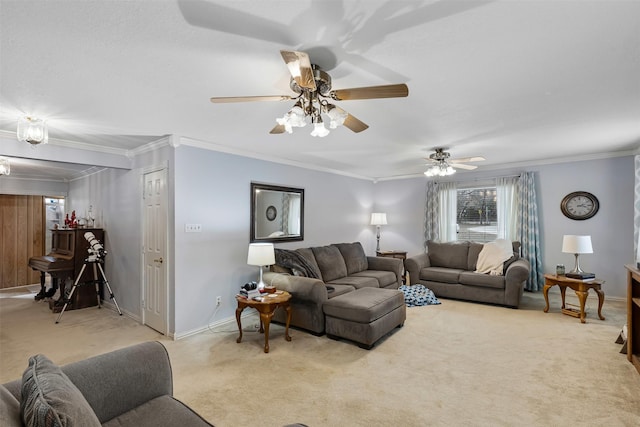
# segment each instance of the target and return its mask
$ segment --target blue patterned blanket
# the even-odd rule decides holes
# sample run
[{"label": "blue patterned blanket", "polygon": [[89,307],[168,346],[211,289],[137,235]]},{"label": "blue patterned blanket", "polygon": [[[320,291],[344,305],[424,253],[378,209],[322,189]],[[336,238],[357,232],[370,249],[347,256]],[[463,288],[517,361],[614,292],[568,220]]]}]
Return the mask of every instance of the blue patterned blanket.
[{"label": "blue patterned blanket", "polygon": [[440,304],[440,302],[432,291],[423,285],[418,284],[414,285],[400,285],[399,290],[403,291],[405,298],[405,304],[409,307],[429,305],[435,305]]}]

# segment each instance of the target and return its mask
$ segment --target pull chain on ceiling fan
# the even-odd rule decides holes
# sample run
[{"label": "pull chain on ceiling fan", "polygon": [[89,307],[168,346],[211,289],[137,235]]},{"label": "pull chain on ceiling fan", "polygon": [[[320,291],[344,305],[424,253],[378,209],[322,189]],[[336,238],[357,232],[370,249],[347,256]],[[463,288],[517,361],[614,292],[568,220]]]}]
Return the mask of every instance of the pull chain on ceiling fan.
[{"label": "pull chain on ceiling fan", "polygon": [[299,95],[293,97],[285,95],[266,96],[212,97],[210,102],[217,103],[250,102],[257,101],[281,101],[296,100],[294,106],[281,118],[276,118],[277,124],[270,132],[271,134],[292,133],[294,127],[305,127],[309,122],[315,126],[310,135],[322,137],[326,136],[329,132],[324,125],[323,114],[329,119],[330,130],[342,125],[357,133],[366,130],[369,126],[330,101],[356,100],[382,98],[408,97],[408,88],[406,84],[399,84],[332,90],[330,75],[310,62],[309,56],[305,52],[289,51],[281,50],[281,54],[291,74],[290,88]]}]

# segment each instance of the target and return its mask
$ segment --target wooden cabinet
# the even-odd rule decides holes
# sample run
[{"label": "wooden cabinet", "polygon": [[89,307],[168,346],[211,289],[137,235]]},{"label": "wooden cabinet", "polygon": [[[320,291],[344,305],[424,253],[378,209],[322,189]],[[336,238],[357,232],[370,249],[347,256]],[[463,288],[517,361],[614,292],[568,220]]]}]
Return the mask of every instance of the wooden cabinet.
[{"label": "wooden cabinet", "polygon": [[631,265],[626,265],[628,273],[627,308],[627,358],[636,368],[640,374],[640,270]]}]

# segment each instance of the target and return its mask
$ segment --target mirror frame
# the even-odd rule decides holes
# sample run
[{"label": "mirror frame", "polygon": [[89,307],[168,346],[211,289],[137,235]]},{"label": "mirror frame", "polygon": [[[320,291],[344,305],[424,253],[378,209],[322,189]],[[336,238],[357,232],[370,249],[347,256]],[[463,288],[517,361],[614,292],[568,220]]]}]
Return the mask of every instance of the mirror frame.
[{"label": "mirror frame", "polygon": [[[251,207],[250,218],[250,243],[261,242],[271,242],[304,241],[304,189],[300,188],[289,187],[251,182],[250,203]],[[257,207],[256,196],[258,190],[274,191],[279,192],[300,194],[300,234],[295,236],[269,237],[256,237],[256,227],[258,215],[263,214],[256,211]]]}]

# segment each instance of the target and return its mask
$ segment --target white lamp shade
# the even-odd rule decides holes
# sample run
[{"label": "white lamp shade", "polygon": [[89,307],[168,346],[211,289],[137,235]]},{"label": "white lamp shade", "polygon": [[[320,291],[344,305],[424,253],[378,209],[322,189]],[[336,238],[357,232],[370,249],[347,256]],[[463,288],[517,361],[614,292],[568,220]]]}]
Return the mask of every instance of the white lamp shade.
[{"label": "white lamp shade", "polygon": [[272,243],[250,243],[248,251],[247,264],[251,265],[260,266],[264,266],[271,265],[275,264],[275,260],[274,247]]},{"label": "white lamp shade", "polygon": [[592,245],[590,236],[570,235],[564,235],[563,240],[562,252],[567,253],[579,254],[588,253],[593,253]]},{"label": "white lamp shade", "polygon": [[375,226],[382,225],[387,225],[387,222],[386,213],[372,213],[371,216],[371,225],[377,225]]}]

